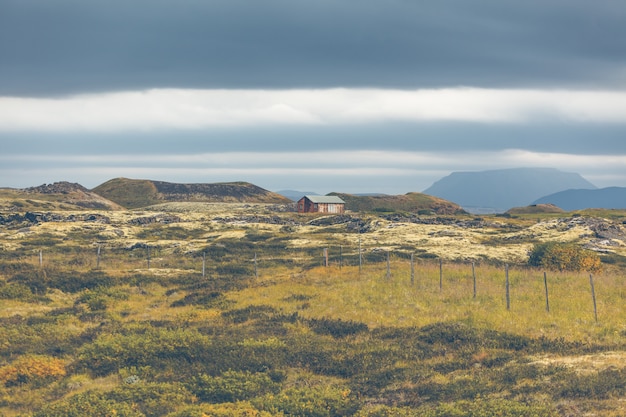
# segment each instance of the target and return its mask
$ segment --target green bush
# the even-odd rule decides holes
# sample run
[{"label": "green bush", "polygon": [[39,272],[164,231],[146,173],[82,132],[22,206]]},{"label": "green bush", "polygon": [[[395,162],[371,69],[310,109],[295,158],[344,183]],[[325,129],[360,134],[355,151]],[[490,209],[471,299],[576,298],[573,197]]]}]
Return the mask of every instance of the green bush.
[{"label": "green bush", "polygon": [[448,403],[443,403],[433,407],[424,406],[418,408],[400,407],[380,406],[362,409],[354,417],[557,417],[558,413],[548,407],[541,405],[530,405],[519,402],[501,399],[477,399],[472,401],[463,401]]},{"label": "green bush", "polygon": [[35,417],[110,417],[114,416],[125,417],[143,417],[146,415],[135,410],[131,404],[119,403],[113,400],[105,398],[104,394],[92,392],[87,392],[72,396],[65,400],[45,406],[40,410],[32,415]]},{"label": "green bush", "polygon": [[88,271],[90,272],[78,273],[69,273],[67,272],[51,273],[49,279],[48,286],[51,288],[55,288],[67,293],[76,293],[86,289],[107,288],[111,287],[117,283],[116,279],[101,271]]},{"label": "green bush", "polygon": [[546,243],[535,244],[529,255],[528,265],[554,270],[565,271],[580,271],[597,272],[602,270],[602,265],[600,257],[597,253],[583,248],[578,245],[571,243],[548,242]]},{"label": "green bush", "polygon": [[188,364],[194,362],[202,362],[210,358],[212,350],[212,345],[210,339],[194,330],[182,329],[170,329],[149,327],[119,334],[109,333],[100,335],[92,343],[82,346],[78,353],[77,367],[91,372],[97,375],[105,375],[115,372],[124,367],[133,367],[152,366],[157,369],[161,369],[169,367],[175,368],[183,364]]},{"label": "green bush", "polygon": [[197,397],[203,401],[214,403],[234,402],[249,399],[267,394],[277,394],[280,390],[280,384],[276,382],[266,373],[252,373],[248,371],[226,371],[222,375],[215,377],[206,374],[202,374],[194,378],[189,388]]},{"label": "green bush", "polygon": [[210,292],[194,292],[185,296],[185,297],[172,303],[170,307],[179,307],[189,305],[200,305],[209,308],[218,308],[226,306],[228,302],[222,293],[214,291]]},{"label": "green bush", "polygon": [[603,399],[611,397],[623,397],[626,393],[626,369],[606,369],[595,374],[589,375],[582,375],[572,374],[567,378],[563,378],[561,383],[556,389],[556,394],[561,397]]},{"label": "green bush", "polygon": [[147,416],[163,416],[175,411],[182,406],[191,404],[194,400],[192,395],[182,384],[176,383],[145,383],[140,381],[133,384],[126,384],[117,388],[106,395],[106,398],[120,404],[132,404],[134,409],[138,410]]},{"label": "green bush", "polygon": [[366,332],[369,330],[366,324],[349,320],[333,319],[324,318],[322,319],[311,319],[307,320],[307,323],[314,332],[318,334],[330,335],[336,338],[341,338],[359,333]]},{"label": "green bush", "polygon": [[315,386],[306,388],[292,388],[284,391],[276,395],[271,394],[251,401],[259,410],[266,411],[274,415],[282,415],[304,417],[324,417],[345,416],[354,414],[358,408],[358,404],[355,398],[351,394],[349,389],[345,387],[333,386]]},{"label": "green bush", "polygon": [[46,275],[43,271],[30,271],[28,272],[18,273],[9,279],[8,282],[14,282],[28,287],[33,294],[42,295],[46,294],[48,287],[48,281]]},{"label": "green bush", "polygon": [[29,287],[21,283],[8,283],[0,282],[0,299],[12,300],[23,301],[31,301],[35,298]]}]

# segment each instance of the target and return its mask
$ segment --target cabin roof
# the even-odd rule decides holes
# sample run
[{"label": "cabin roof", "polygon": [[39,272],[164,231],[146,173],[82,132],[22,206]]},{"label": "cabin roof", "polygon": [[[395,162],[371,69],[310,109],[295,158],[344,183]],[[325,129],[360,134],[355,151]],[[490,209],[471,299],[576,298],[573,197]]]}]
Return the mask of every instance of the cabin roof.
[{"label": "cabin roof", "polygon": [[345,203],[342,199],[337,196],[328,196],[310,195],[306,195],[302,198],[305,198],[309,200],[314,203],[329,204],[345,204]]}]

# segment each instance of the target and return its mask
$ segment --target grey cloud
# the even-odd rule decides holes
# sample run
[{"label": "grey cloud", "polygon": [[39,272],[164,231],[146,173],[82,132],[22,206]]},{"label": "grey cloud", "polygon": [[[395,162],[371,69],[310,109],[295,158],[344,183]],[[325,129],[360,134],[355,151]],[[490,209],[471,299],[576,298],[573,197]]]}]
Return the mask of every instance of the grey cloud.
[{"label": "grey cloud", "polygon": [[160,87],[227,88],[266,88],[364,86],[411,88],[457,85],[492,86],[529,86],[606,87],[623,86],[626,57],[626,6],[611,0],[586,1],[580,0],[505,2],[496,0],[429,2],[362,0],[321,0],[313,2],[297,0],[271,0],[250,2],[241,0],[124,1],[32,0],[0,0],[0,95],[38,95]]},{"label": "grey cloud", "polygon": [[228,128],[194,132],[170,131],[113,134],[55,133],[0,133],[0,146],[5,154],[57,155],[109,154],[141,155],[148,154],[196,154],[216,152],[291,152],[350,150],[385,150],[433,152],[463,152],[517,149],[548,153],[563,153],[575,155],[601,155],[626,154],[625,128],[621,125],[597,125],[593,124],[571,125],[550,123],[520,126],[515,124],[486,125],[478,123],[424,123],[418,124],[404,123],[355,125],[325,127],[264,127],[229,129]]}]

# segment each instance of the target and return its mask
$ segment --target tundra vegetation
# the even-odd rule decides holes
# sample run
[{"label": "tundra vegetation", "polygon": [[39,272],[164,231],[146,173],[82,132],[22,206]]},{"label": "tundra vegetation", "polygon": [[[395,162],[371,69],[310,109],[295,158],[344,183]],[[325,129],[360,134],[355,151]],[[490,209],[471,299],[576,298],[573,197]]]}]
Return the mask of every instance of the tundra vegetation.
[{"label": "tundra vegetation", "polygon": [[299,215],[272,205],[169,203],[134,211],[74,211],[20,212],[18,207],[0,213],[0,416],[63,416],[356,416],[360,417],[451,416],[525,416],[626,415],[626,375],[626,212],[602,211],[476,217],[465,214],[442,216],[404,212],[375,212],[324,217]]}]

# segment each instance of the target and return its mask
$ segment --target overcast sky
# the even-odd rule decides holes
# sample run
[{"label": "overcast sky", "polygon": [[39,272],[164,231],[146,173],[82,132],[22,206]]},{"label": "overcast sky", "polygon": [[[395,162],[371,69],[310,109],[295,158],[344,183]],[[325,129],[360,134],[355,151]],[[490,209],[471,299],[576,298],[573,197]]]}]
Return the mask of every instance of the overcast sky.
[{"label": "overcast sky", "polygon": [[531,0],[512,2],[497,0],[105,0],[0,0],[0,186],[25,187],[65,180],[93,187],[114,177],[145,178],[176,182],[248,181],[271,190],[407,193],[423,190],[450,172],[522,167],[551,167],[580,174],[599,187],[626,186],[626,4],[621,0]]}]

